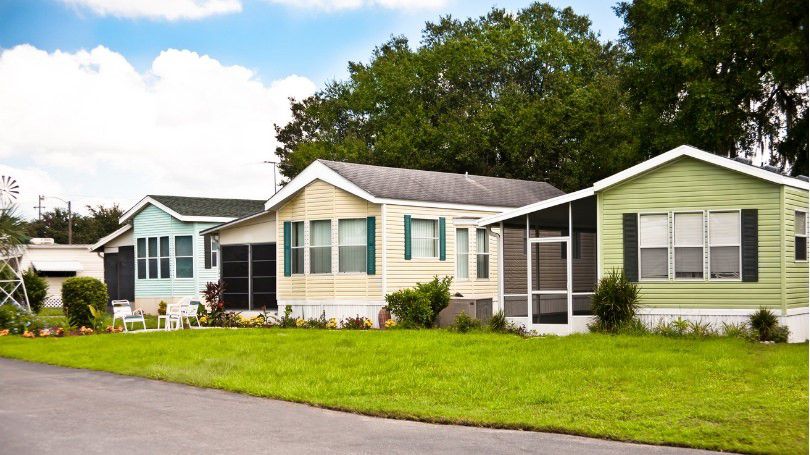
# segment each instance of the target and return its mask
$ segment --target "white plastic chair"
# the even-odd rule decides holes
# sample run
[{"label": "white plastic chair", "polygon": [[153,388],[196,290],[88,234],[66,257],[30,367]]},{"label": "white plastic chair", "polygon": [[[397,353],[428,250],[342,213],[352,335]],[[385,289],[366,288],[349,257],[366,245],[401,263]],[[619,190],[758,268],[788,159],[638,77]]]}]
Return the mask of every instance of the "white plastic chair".
[{"label": "white plastic chair", "polygon": [[164,330],[178,330],[182,328],[182,322],[183,316],[181,304],[168,304],[167,306],[165,315],[160,315],[158,319],[158,330],[160,327],[160,321],[164,320]]},{"label": "white plastic chair", "polygon": [[124,332],[128,331],[127,323],[133,323],[141,322],[145,331],[146,327],[144,315],[142,309],[132,310],[129,300],[113,300],[112,302],[113,316],[112,325],[114,328],[116,320],[121,319],[123,324]]},{"label": "white plastic chair", "polygon": [[201,305],[201,301],[194,299],[190,299],[188,302],[181,305],[181,312],[183,317],[188,323],[190,328],[192,327],[190,319],[193,318],[197,321],[196,322],[199,329],[201,326],[198,315],[199,309]]}]

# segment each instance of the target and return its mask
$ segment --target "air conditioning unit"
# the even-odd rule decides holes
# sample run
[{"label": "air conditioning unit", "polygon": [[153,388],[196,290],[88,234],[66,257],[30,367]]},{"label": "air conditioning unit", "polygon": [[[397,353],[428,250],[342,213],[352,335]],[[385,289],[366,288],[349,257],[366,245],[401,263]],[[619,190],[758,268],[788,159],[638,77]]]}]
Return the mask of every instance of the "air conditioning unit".
[{"label": "air conditioning unit", "polygon": [[30,244],[35,245],[51,245],[55,244],[55,242],[53,238],[31,238],[30,240]]},{"label": "air conditioning unit", "polygon": [[458,297],[451,297],[450,301],[447,307],[439,313],[438,323],[440,327],[446,327],[453,324],[457,315],[462,312],[466,313],[471,317],[479,320],[483,322],[489,319],[493,313],[493,298]]}]

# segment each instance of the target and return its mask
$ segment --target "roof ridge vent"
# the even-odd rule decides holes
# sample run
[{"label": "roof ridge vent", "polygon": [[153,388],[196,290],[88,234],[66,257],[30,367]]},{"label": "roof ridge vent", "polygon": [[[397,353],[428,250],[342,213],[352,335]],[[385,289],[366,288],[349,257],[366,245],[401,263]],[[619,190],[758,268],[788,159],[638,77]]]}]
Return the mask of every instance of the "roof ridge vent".
[{"label": "roof ridge vent", "polygon": [[752,161],[751,159],[744,156],[735,156],[737,157],[733,158],[735,162],[736,161],[744,164],[751,165],[752,165]]},{"label": "roof ridge vent", "polygon": [[760,167],[764,170],[775,173],[780,174],[781,174],[781,170],[779,168],[766,164],[764,164]]},{"label": "roof ridge vent", "polygon": [[808,176],[804,175],[798,175],[797,178],[806,182],[808,182]]}]

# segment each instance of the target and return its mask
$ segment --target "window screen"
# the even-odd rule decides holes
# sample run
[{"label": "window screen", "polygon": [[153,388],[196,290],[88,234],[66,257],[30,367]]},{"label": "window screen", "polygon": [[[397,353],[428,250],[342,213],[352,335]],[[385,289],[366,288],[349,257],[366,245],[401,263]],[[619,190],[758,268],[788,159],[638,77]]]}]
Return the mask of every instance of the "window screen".
[{"label": "window screen", "polygon": [[469,278],[469,230],[466,228],[456,230],[456,278],[465,279]]},{"label": "window screen", "polygon": [[338,221],[339,253],[339,272],[367,272],[367,219],[342,219]]},{"label": "window screen", "polygon": [[321,273],[331,273],[331,249],[331,220],[310,221],[310,273],[316,274]]},{"label": "window screen", "polygon": [[709,253],[710,259],[709,263],[710,278],[717,279],[740,279],[740,214],[737,210],[732,212],[709,212]]},{"label": "window screen", "polygon": [[794,226],[794,245],[795,249],[794,254],[794,260],[801,261],[807,260],[807,212],[795,211]]},{"label": "window screen", "polygon": [[668,278],[668,214],[641,214],[639,217],[639,230],[640,278],[644,279],[664,279]]},{"label": "window screen", "polygon": [[438,224],[437,220],[419,219],[412,219],[412,253],[414,258],[438,258]]},{"label": "window screen", "polygon": [[674,268],[675,278],[689,278],[698,279],[703,278],[703,257],[704,253],[703,216],[703,213],[674,213]]},{"label": "window screen", "polygon": [[193,278],[193,245],[192,236],[175,236],[175,278]]},{"label": "window screen", "polygon": [[485,279],[489,278],[489,248],[487,230],[485,229],[476,229],[477,241],[477,253],[476,257],[477,261],[477,278],[481,279]]},{"label": "window screen", "polygon": [[304,274],[304,251],[305,247],[304,238],[304,222],[293,222],[291,225],[291,274]]}]

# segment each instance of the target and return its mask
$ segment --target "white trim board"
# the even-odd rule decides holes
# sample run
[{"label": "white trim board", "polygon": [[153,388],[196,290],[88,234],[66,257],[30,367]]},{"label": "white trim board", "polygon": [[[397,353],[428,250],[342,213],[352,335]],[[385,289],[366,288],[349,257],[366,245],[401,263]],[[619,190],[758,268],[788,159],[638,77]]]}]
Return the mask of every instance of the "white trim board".
[{"label": "white trim board", "polygon": [[124,225],[115,231],[102,238],[88,248],[90,251],[94,251],[102,247],[111,241],[114,240],[131,229],[132,227],[129,223]]},{"label": "white trim board", "polygon": [[233,219],[232,220],[200,231],[199,235],[205,235],[211,233],[219,232],[220,230],[227,229],[238,226],[242,223],[267,214],[275,213],[274,211],[268,210],[263,211],[259,212],[239,218]]},{"label": "white trim board", "polygon": [[595,192],[593,188],[586,188],[575,192],[562,195],[525,206],[509,210],[502,213],[480,219],[477,224],[483,226],[507,220],[516,217],[526,215],[530,213],[570,202],[588,197],[593,196]]}]

